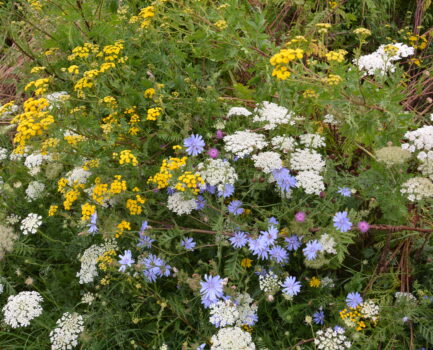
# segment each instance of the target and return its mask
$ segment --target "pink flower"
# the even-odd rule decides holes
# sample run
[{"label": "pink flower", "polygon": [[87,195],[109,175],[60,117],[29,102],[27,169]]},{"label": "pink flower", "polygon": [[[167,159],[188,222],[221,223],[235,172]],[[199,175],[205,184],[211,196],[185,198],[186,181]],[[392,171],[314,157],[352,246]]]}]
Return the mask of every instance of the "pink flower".
[{"label": "pink flower", "polygon": [[362,221],[358,223],[358,228],[362,233],[366,233],[369,229],[370,228],[369,224],[365,221]]},{"label": "pink flower", "polygon": [[222,139],[224,136],[224,132],[221,130],[217,130],[216,133],[216,138],[218,139]]},{"label": "pink flower", "polygon": [[217,158],[219,154],[219,152],[216,148],[212,148],[208,150],[207,154],[212,158]]},{"label": "pink flower", "polygon": [[295,215],[295,220],[298,222],[304,222],[306,217],[306,214],[303,212],[297,212]]}]

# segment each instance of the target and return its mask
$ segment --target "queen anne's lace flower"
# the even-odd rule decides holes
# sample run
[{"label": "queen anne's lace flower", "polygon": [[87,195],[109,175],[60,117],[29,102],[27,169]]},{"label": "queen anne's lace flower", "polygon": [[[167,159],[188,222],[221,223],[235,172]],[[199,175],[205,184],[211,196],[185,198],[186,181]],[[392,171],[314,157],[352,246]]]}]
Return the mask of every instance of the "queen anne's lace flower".
[{"label": "queen anne's lace flower", "polygon": [[8,158],[8,150],[5,148],[0,147],[0,161],[2,161]]},{"label": "queen anne's lace flower", "polygon": [[328,328],[324,330],[320,330],[316,332],[316,336],[314,340],[314,343],[319,350],[343,350],[351,348],[351,343],[348,339],[344,334],[344,329],[340,327],[336,329]]},{"label": "queen anne's lace flower", "polygon": [[325,186],[323,182],[323,177],[315,171],[300,171],[296,176],[297,186],[304,189],[305,193],[310,194],[314,194],[319,195],[321,191],[325,191]]},{"label": "queen anne's lace flower", "polygon": [[402,185],[401,191],[403,194],[407,194],[408,199],[411,201],[416,201],[421,200],[425,198],[433,198],[433,185],[432,181],[428,178],[419,177],[415,177],[408,180],[404,183]]},{"label": "queen anne's lace flower", "polygon": [[252,341],[251,335],[247,332],[243,331],[240,327],[228,327],[226,328],[221,328],[218,333],[212,336],[211,341],[211,350],[235,350],[233,349],[242,350],[254,350],[256,349],[255,345]]},{"label": "queen anne's lace flower", "polygon": [[51,350],[68,350],[73,348],[78,345],[78,339],[80,335],[84,330],[84,321],[82,316],[76,313],[72,313],[66,312],[62,316],[56,323],[56,328],[50,332]]},{"label": "queen anne's lace flower", "polygon": [[282,168],[283,164],[279,154],[275,152],[262,152],[257,155],[253,155],[252,158],[254,162],[255,167],[261,169],[265,173],[270,173],[274,170],[277,170]]},{"label": "queen anne's lace flower", "polygon": [[324,137],[321,136],[317,134],[305,134],[300,136],[300,143],[306,147],[314,148],[318,148],[326,146]]},{"label": "queen anne's lace flower", "polygon": [[433,160],[428,159],[426,160],[421,162],[421,163],[418,168],[418,169],[424,176],[428,176],[433,182]]},{"label": "queen anne's lace flower", "polygon": [[239,313],[235,304],[230,300],[220,300],[210,306],[210,316],[209,321],[215,326],[219,328],[229,326],[233,326],[239,317]]},{"label": "queen anne's lace flower", "polygon": [[85,184],[92,173],[80,167],[77,167],[72,170],[66,174],[66,180],[67,178],[69,184]]},{"label": "queen anne's lace flower", "polygon": [[33,153],[26,157],[24,164],[29,170],[33,172],[34,173],[39,171],[34,169],[39,169],[43,162],[45,161],[49,161],[52,157],[48,155],[43,155],[39,153]]},{"label": "queen anne's lace flower", "polygon": [[13,249],[14,243],[18,237],[18,236],[14,231],[13,227],[5,226],[0,224],[0,261],[2,260],[6,253],[11,252]]},{"label": "queen anne's lace flower", "polygon": [[167,208],[178,215],[189,214],[194,210],[197,208],[197,204],[196,199],[185,199],[184,194],[180,192],[178,192],[168,197]]},{"label": "queen anne's lace flower", "polygon": [[21,223],[20,230],[21,228],[23,234],[26,235],[30,234],[35,234],[42,223],[42,216],[39,215],[34,213],[30,213],[26,218],[21,221]]},{"label": "queen anne's lace flower", "polygon": [[422,161],[429,159],[433,160],[433,125],[427,125],[413,131],[407,132],[404,135],[410,142],[402,144],[402,148],[406,149],[412,153],[419,151],[417,158]]},{"label": "queen anne's lace flower", "polygon": [[235,115],[240,116],[249,116],[253,114],[247,109],[243,107],[233,107],[228,111],[227,116],[227,118],[229,118]]},{"label": "queen anne's lace flower", "polygon": [[279,291],[280,287],[280,281],[278,277],[274,272],[270,271],[265,275],[260,275],[259,278],[259,287],[264,293],[273,295],[274,294]]},{"label": "queen anne's lace flower", "polygon": [[97,264],[97,260],[99,256],[103,255],[108,250],[116,249],[117,245],[112,241],[108,241],[98,245],[97,244],[93,245],[86,249],[82,255],[79,259],[81,263],[81,267],[79,272],[77,273],[77,277],[79,277],[79,283],[81,284],[93,282],[94,278],[98,276]]},{"label": "queen anne's lace flower", "polygon": [[286,153],[290,152],[294,150],[296,146],[296,141],[293,137],[287,136],[277,136],[273,138],[272,137],[271,143],[274,149],[280,150]]},{"label": "queen anne's lace flower", "polygon": [[40,197],[44,194],[45,186],[43,183],[36,181],[32,181],[34,182],[30,182],[26,190],[26,192],[27,200],[30,202]]},{"label": "queen anne's lace flower", "polygon": [[410,158],[411,156],[410,152],[399,147],[395,146],[388,146],[380,149],[376,151],[376,156],[377,160],[384,163],[388,166],[391,166],[397,164],[402,164]]},{"label": "queen anne's lace flower", "polygon": [[255,150],[260,150],[267,146],[267,143],[264,135],[258,134],[247,130],[245,131],[236,131],[233,135],[229,135],[224,137],[225,146],[225,150],[234,154],[239,157],[244,157],[250,154]]},{"label": "queen anne's lace flower", "polygon": [[23,327],[29,325],[31,320],[41,315],[43,310],[41,306],[43,299],[41,295],[37,292],[33,291],[25,291],[13,296],[9,296],[7,303],[2,310],[4,314],[4,322],[14,328]]},{"label": "queen anne's lace flower", "polygon": [[336,244],[336,243],[333,237],[328,234],[325,233],[320,237],[319,242],[322,246],[322,251],[331,254],[337,254],[337,252],[335,248]]},{"label": "queen anne's lace flower", "polygon": [[360,304],[361,309],[360,311],[363,316],[363,317],[368,318],[374,321],[376,321],[378,317],[379,313],[380,310],[378,305],[373,302],[375,301],[369,300],[366,301]]},{"label": "queen anne's lace flower", "polygon": [[265,101],[253,111],[257,114],[253,119],[254,122],[266,122],[264,128],[268,130],[275,129],[278,125],[291,123],[293,126],[294,122],[292,119],[295,116],[293,112],[289,112],[286,108],[271,102]]},{"label": "queen anne's lace flower", "polygon": [[219,159],[208,159],[207,161],[199,164],[197,168],[201,176],[205,182],[212,186],[217,186],[218,191],[223,191],[225,184],[234,184],[238,178],[235,169],[231,166],[229,162]]},{"label": "queen anne's lace flower", "polygon": [[325,161],[323,160],[321,155],[314,150],[308,149],[300,149],[292,153],[290,161],[291,169],[299,171],[312,171],[319,172],[323,169],[325,165]]}]

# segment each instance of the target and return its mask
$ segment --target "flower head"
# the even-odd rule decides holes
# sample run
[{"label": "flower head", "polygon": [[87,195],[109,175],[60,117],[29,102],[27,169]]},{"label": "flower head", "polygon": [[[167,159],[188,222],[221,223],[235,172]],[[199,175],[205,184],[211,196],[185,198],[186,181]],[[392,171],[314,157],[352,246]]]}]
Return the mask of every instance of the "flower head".
[{"label": "flower head", "polygon": [[304,247],[303,252],[307,260],[313,260],[316,258],[317,254],[317,253],[323,249],[322,245],[316,240],[314,240],[307,242],[305,249]]},{"label": "flower head", "polygon": [[219,152],[216,148],[213,148],[209,149],[207,153],[209,156],[209,157],[213,158],[217,158],[219,154]]},{"label": "flower head", "polygon": [[351,189],[346,187],[339,187],[337,192],[343,196],[344,197],[350,197],[351,195]]},{"label": "flower head", "polygon": [[121,265],[119,269],[120,272],[125,272],[127,267],[131,267],[131,266],[135,261],[132,257],[132,255],[131,250],[126,250],[125,249],[123,257],[122,255],[119,255],[120,260],[118,261]]},{"label": "flower head", "polygon": [[244,209],[240,206],[242,206],[242,202],[238,200],[234,200],[230,202],[227,208],[229,212],[235,215],[239,215],[243,213],[244,211]]},{"label": "flower head", "polygon": [[201,287],[200,291],[202,298],[202,302],[206,308],[212,304],[218,301],[223,295],[223,281],[219,275],[214,276],[206,275],[205,274],[204,279],[205,280],[200,282]]},{"label": "flower head", "polygon": [[301,245],[301,243],[299,237],[296,235],[291,235],[290,237],[286,237],[285,240],[287,244],[287,248],[289,251],[293,251],[298,249]]},{"label": "flower head", "polygon": [[194,135],[194,134],[184,140],[184,147],[185,147],[188,154],[188,155],[192,155],[195,156],[199,154],[204,150],[205,144],[201,135]]},{"label": "flower head", "polygon": [[346,232],[350,230],[352,226],[352,224],[349,219],[346,211],[342,212],[337,212],[333,218],[334,226],[336,228],[342,232]]},{"label": "flower head", "polygon": [[196,247],[196,242],[194,242],[193,238],[187,237],[181,241],[181,246],[183,246],[186,250],[190,250],[190,251],[194,250],[195,245]]},{"label": "flower head", "polygon": [[304,222],[306,218],[306,214],[303,212],[297,212],[295,215],[295,221],[300,222]]},{"label": "flower head", "polygon": [[358,223],[358,228],[360,232],[365,233],[369,230],[370,226],[369,225],[366,221],[362,221]]},{"label": "flower head", "polygon": [[245,246],[247,244],[248,240],[248,239],[245,232],[240,231],[236,231],[238,232],[235,232],[234,236],[229,239],[230,243],[236,248],[241,248]]},{"label": "flower head", "polygon": [[352,292],[348,294],[346,300],[347,305],[352,308],[356,308],[357,306],[363,302],[363,298],[361,296],[358,292]]},{"label": "flower head", "polygon": [[283,288],[283,293],[284,293],[290,296],[294,296],[298,294],[300,291],[301,286],[300,282],[296,280],[296,277],[288,276],[285,280],[281,285]]},{"label": "flower head", "polygon": [[321,308],[320,310],[314,313],[313,315],[313,319],[315,324],[322,325],[324,324],[325,316],[324,312]]}]

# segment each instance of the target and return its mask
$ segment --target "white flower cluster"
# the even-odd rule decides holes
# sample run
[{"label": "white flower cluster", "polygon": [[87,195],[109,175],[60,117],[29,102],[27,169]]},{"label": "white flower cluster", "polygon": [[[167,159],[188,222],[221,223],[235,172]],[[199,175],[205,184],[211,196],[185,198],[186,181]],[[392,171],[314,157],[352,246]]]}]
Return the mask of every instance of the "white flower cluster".
[{"label": "white flower cluster", "polygon": [[314,340],[314,343],[319,350],[341,350],[350,349],[351,343],[345,335],[343,328],[338,328],[335,330],[331,328],[328,328],[324,330],[320,330],[316,332],[316,336]]},{"label": "white flower cluster", "polygon": [[247,109],[243,107],[233,107],[228,111],[227,116],[227,118],[229,118],[235,115],[240,116],[249,116],[253,114]]},{"label": "white flower cluster", "polygon": [[252,341],[251,335],[247,332],[243,331],[240,327],[229,327],[225,328],[221,328],[218,333],[212,336],[211,341],[211,350],[254,350],[256,349],[255,345]]},{"label": "white flower cluster", "polygon": [[51,156],[47,155],[43,155],[39,153],[32,153],[26,157],[25,162],[24,160],[24,165],[28,168],[29,172],[32,176],[36,175],[40,172],[40,168],[43,162],[51,160]]},{"label": "white flower cluster", "polygon": [[95,295],[93,293],[87,292],[82,297],[81,302],[85,304],[91,305],[95,299]]},{"label": "white flower cluster", "polygon": [[262,291],[270,295],[272,295],[279,291],[280,287],[280,281],[278,277],[274,272],[270,271],[265,275],[260,275],[259,278],[259,286]]},{"label": "white flower cluster", "polygon": [[302,144],[306,147],[315,148],[313,149],[318,148],[326,146],[324,137],[321,136],[317,134],[304,134],[300,136],[300,143]]},{"label": "white flower cluster", "polygon": [[428,176],[433,182],[433,160],[428,159],[426,160],[421,162],[421,163],[418,168],[418,169],[424,176]]},{"label": "white flower cluster", "polygon": [[168,209],[177,214],[178,215],[189,214],[194,210],[197,208],[197,203],[195,199],[185,199],[184,194],[181,192],[177,192],[168,197],[167,205]]},{"label": "white flower cluster", "polygon": [[70,350],[78,345],[78,340],[79,336],[84,330],[84,321],[82,316],[76,313],[71,313],[67,312],[62,315],[62,317],[56,321],[56,328],[50,332],[51,350]]},{"label": "white flower cluster", "polygon": [[267,146],[268,144],[265,139],[265,136],[260,134],[255,133],[248,130],[243,131],[237,131],[232,135],[228,135],[224,137],[225,146],[225,150],[232,153],[241,158],[247,156],[255,150],[260,150]]},{"label": "white flower cluster", "polygon": [[223,191],[225,184],[233,184],[237,181],[238,177],[235,170],[228,161],[226,161],[219,159],[209,159],[204,162],[198,164],[197,168],[201,176],[205,182],[212,186],[217,186],[219,191]]},{"label": "white flower cluster", "polygon": [[260,105],[258,105],[254,111],[256,114],[253,119],[254,122],[266,122],[264,128],[267,130],[271,130],[275,129],[278,125],[287,124],[293,125],[295,123],[292,118],[295,116],[293,112],[288,112],[287,108],[283,107],[271,102],[265,101]]},{"label": "white flower cluster", "polygon": [[160,350],[168,350],[168,346],[164,343],[164,345],[163,343],[159,349]]},{"label": "white flower cluster", "polygon": [[416,303],[417,301],[416,297],[411,293],[407,292],[396,292],[395,295],[396,301],[399,302],[412,302]]},{"label": "white flower cluster", "polygon": [[66,100],[70,97],[68,93],[64,91],[59,91],[61,92],[54,92],[45,96],[49,103],[50,104],[48,108],[50,111],[54,107],[60,108],[60,102],[64,102]]},{"label": "white flower cluster", "polygon": [[416,130],[405,133],[404,137],[408,139],[410,142],[402,144],[402,148],[407,150],[412,153],[419,151],[417,158],[422,161],[429,159],[433,160],[433,126],[427,125]]},{"label": "white flower cluster", "polygon": [[333,237],[326,233],[320,237],[319,243],[322,245],[322,251],[331,254],[337,254],[337,252],[335,248],[336,244],[336,243]]},{"label": "white flower cluster", "polygon": [[0,284],[0,296],[3,292],[4,290],[4,286],[1,282]]},{"label": "white flower cluster", "polygon": [[21,225],[20,228],[23,234],[26,235],[30,234],[35,234],[42,223],[42,216],[39,215],[34,213],[29,213],[26,218],[21,221]]},{"label": "white flower cluster", "polygon": [[375,154],[378,161],[384,163],[388,166],[396,165],[397,164],[402,164],[407,161],[411,157],[411,153],[407,150],[402,149],[401,147],[395,146],[386,146],[376,151]]},{"label": "white flower cluster", "polygon": [[336,120],[334,115],[330,114],[326,114],[324,117],[323,122],[331,125],[338,125],[338,121]]},{"label": "white flower cluster", "polygon": [[397,48],[396,52],[393,56],[389,53],[394,53],[392,49],[387,52],[386,48],[389,45],[382,45],[374,52],[370,54],[359,57],[359,59],[354,59],[354,63],[357,64],[359,69],[366,71],[366,75],[373,75],[377,73],[384,76],[388,72],[394,72],[396,68],[393,62],[394,62],[414,54],[414,48],[401,43],[395,43],[390,46]]},{"label": "white flower cluster", "polygon": [[235,304],[230,300],[220,300],[210,306],[210,315],[209,322],[218,327],[224,327],[233,325],[239,317],[239,313]]},{"label": "white flower cluster", "polygon": [[81,167],[77,167],[67,173],[65,177],[68,181],[69,184],[85,184],[92,173],[86,170]]},{"label": "white flower cluster", "polygon": [[402,184],[401,192],[406,195],[411,202],[421,200],[425,198],[433,198],[433,185],[432,181],[428,178],[420,177],[415,177],[408,180]]},{"label": "white flower cluster", "polygon": [[236,325],[240,326],[244,325],[253,326],[257,320],[257,309],[258,309],[257,305],[248,293],[241,293],[235,300],[235,301],[239,315]]},{"label": "white flower cluster", "polygon": [[378,318],[379,313],[380,309],[378,305],[371,300],[368,300],[360,304],[361,309],[360,312],[362,313],[363,317],[371,319],[375,322]]},{"label": "white flower cluster", "polygon": [[274,149],[280,150],[286,153],[290,152],[295,150],[296,145],[296,141],[293,137],[287,136],[277,136],[272,138],[271,143]]},{"label": "white flower cluster", "polygon": [[43,183],[36,181],[32,181],[34,182],[30,182],[25,192],[26,194],[26,200],[30,202],[39,198],[44,194],[45,186]]},{"label": "white flower cluster", "polygon": [[109,250],[116,249],[117,245],[114,241],[108,241],[99,245],[95,244],[86,249],[82,255],[79,259],[81,263],[81,267],[79,271],[76,276],[79,277],[79,284],[89,283],[93,282],[94,278],[98,276],[97,261],[98,257],[102,255]]},{"label": "white flower cluster", "polygon": [[9,215],[6,219],[6,223],[10,225],[14,225],[20,221],[21,219],[21,217],[15,214],[13,214]]},{"label": "white flower cluster", "polygon": [[274,170],[281,169],[283,165],[282,161],[279,154],[275,152],[271,152],[267,151],[268,152],[262,152],[256,155],[253,155],[252,158],[254,162],[255,167],[260,169],[265,173],[269,174],[270,173]]},{"label": "white flower cluster", "polygon": [[307,194],[318,194],[325,189],[322,176],[320,173],[325,166],[325,162],[320,154],[312,149],[300,149],[292,153],[290,161],[291,169],[298,171],[296,178],[298,186],[304,189]]},{"label": "white flower cluster", "polygon": [[331,288],[335,287],[335,285],[334,281],[331,277],[327,276],[321,280],[321,287],[323,288],[327,288],[327,287]]},{"label": "white flower cluster", "polygon": [[0,147],[0,161],[2,161],[8,158],[8,150],[5,148]]},{"label": "white flower cluster", "polygon": [[14,328],[23,327],[29,325],[31,320],[41,315],[43,310],[41,306],[43,299],[41,295],[37,292],[33,291],[25,291],[21,292],[14,296],[9,296],[7,303],[2,310],[4,314],[4,319],[5,323]]}]

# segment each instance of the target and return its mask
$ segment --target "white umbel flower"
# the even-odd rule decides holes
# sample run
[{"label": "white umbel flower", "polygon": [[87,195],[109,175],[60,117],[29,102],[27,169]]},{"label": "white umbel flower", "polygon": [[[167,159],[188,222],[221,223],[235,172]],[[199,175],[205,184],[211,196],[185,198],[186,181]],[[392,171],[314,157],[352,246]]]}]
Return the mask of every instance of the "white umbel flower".
[{"label": "white umbel flower", "polygon": [[270,271],[265,275],[260,275],[259,278],[259,287],[264,293],[272,295],[279,291],[280,287],[280,281],[278,277],[274,272]]},{"label": "white umbel flower", "polygon": [[209,322],[213,324],[217,328],[229,326],[233,326],[239,317],[239,313],[235,304],[230,300],[220,300],[210,306],[210,315]]},{"label": "white umbel flower", "polygon": [[290,152],[295,150],[296,145],[296,141],[293,137],[287,136],[277,136],[273,138],[272,137],[271,143],[274,149],[280,150],[286,153]]},{"label": "white umbel flower", "polygon": [[5,148],[0,147],[0,161],[2,161],[8,158],[8,150]]},{"label": "white umbel flower", "polygon": [[167,205],[168,209],[177,214],[177,215],[190,214],[191,212],[197,208],[197,203],[195,199],[186,199],[184,198],[184,194],[182,192],[178,192],[168,197]]},{"label": "white umbel flower", "polygon": [[41,304],[43,300],[42,296],[38,292],[32,291],[25,291],[21,292],[14,296],[9,296],[7,303],[2,310],[4,314],[4,322],[13,328],[24,327],[29,325],[31,320],[41,315],[43,311]]},{"label": "white umbel flower", "polygon": [[34,213],[30,213],[26,218],[21,221],[21,225],[20,228],[23,234],[26,235],[30,234],[35,234],[42,223],[42,216],[39,215]]},{"label": "white umbel flower", "polygon": [[319,172],[323,169],[325,165],[325,161],[323,159],[321,155],[314,150],[310,149],[299,149],[292,153],[290,161],[291,169],[299,171],[312,171]]},{"label": "white umbel flower", "polygon": [[39,198],[44,194],[45,186],[43,183],[36,181],[32,181],[34,182],[30,182],[25,192],[26,192],[26,200],[30,202]]},{"label": "white umbel flower", "polygon": [[316,336],[314,340],[314,343],[319,350],[341,350],[350,349],[351,343],[345,335],[344,333],[344,329],[341,327],[335,330],[331,328],[328,328],[324,330],[320,330],[316,332]]},{"label": "white umbel flower", "polygon": [[309,147],[314,149],[326,146],[324,137],[321,136],[317,134],[305,134],[300,136],[300,143],[306,147]]},{"label": "white umbel flower", "polygon": [[271,102],[265,101],[253,111],[257,114],[253,119],[254,122],[266,122],[264,128],[267,130],[271,130],[275,129],[278,125],[287,124],[294,124],[293,117],[295,116],[293,112],[289,112],[287,108],[283,107]]},{"label": "white umbel flower", "polygon": [[304,189],[305,193],[310,194],[314,194],[318,195],[325,190],[325,186],[323,181],[323,177],[315,171],[300,171],[296,176],[297,186]]},{"label": "white umbel flower", "polygon": [[429,159],[433,160],[433,126],[427,125],[413,131],[406,132],[404,136],[410,142],[402,144],[402,148],[407,150],[413,153],[419,151],[417,158],[422,161]]},{"label": "white umbel flower", "polygon": [[235,170],[228,161],[226,161],[219,159],[209,159],[204,162],[200,163],[197,167],[198,171],[205,182],[212,186],[217,186],[219,191],[223,191],[224,185],[227,184],[233,184],[237,181],[238,177]]},{"label": "white umbel flower", "polygon": [[66,174],[66,179],[68,180],[69,184],[85,184],[92,173],[80,167],[77,167],[72,170]]},{"label": "white umbel flower", "polygon": [[433,185],[432,181],[428,178],[420,177],[415,177],[408,180],[402,184],[401,193],[406,194],[408,199],[413,202],[428,198],[433,198]]},{"label": "white umbel flower", "polygon": [[256,150],[260,150],[267,146],[268,144],[265,139],[265,136],[260,134],[255,133],[248,130],[243,131],[237,131],[232,135],[228,135],[224,137],[225,146],[225,150],[232,153],[237,156],[242,158],[250,154]]},{"label": "white umbel flower", "polygon": [[84,330],[84,321],[82,316],[76,313],[72,313],[66,312],[62,316],[56,323],[56,328],[50,332],[51,350],[68,350],[72,349],[78,345],[78,339],[80,335]]},{"label": "white umbel flower", "polygon": [[257,155],[253,155],[252,158],[254,162],[255,167],[260,169],[265,173],[269,174],[270,173],[274,170],[281,169],[283,165],[282,161],[279,154],[275,152],[271,152],[267,151],[269,152],[264,152],[260,153]]},{"label": "white umbel flower", "polygon": [[82,297],[81,302],[85,304],[91,305],[95,299],[95,295],[93,293],[87,292]]},{"label": "white umbel flower", "polygon": [[433,182],[433,160],[429,159],[426,160],[421,162],[421,163],[418,168],[418,169],[424,176],[428,176]]},{"label": "white umbel flower", "polygon": [[254,350],[256,349],[255,345],[252,341],[251,335],[247,332],[243,331],[240,327],[229,327],[225,328],[221,328],[218,333],[212,336],[211,341],[211,350]]},{"label": "white umbel flower", "polygon": [[253,114],[247,109],[243,107],[233,107],[228,111],[227,116],[227,118],[229,118],[235,115],[240,116],[249,116]]},{"label": "white umbel flower", "polygon": [[320,237],[319,243],[322,245],[322,251],[331,254],[337,254],[337,252],[335,248],[336,244],[336,243],[333,237],[326,233]]},{"label": "white umbel flower", "polygon": [[26,158],[24,162],[24,165],[31,171],[40,167],[44,161],[48,161],[51,160],[51,156],[47,155],[43,155],[39,153],[33,153],[26,157]]},{"label": "white umbel flower", "polygon": [[374,321],[378,319],[380,309],[378,305],[372,300],[366,300],[366,301],[360,304],[361,309],[360,311],[363,316],[363,317],[368,318]]}]

